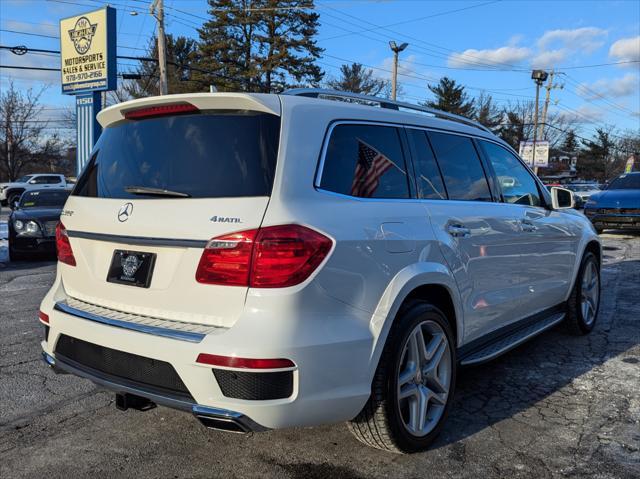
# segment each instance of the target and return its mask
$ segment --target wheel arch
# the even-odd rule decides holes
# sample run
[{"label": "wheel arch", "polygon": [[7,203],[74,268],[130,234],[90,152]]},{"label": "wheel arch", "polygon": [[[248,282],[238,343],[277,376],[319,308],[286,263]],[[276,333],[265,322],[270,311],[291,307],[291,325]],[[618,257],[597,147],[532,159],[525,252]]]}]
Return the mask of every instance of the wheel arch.
[{"label": "wheel arch", "polygon": [[16,187],[18,188],[12,188],[8,189],[5,193],[5,197],[7,198],[7,202],[13,194],[21,194],[25,192],[27,190],[24,188]]},{"label": "wheel arch", "polygon": [[374,314],[371,326],[372,331],[376,339],[372,353],[372,360],[371,379],[374,375],[390,330],[403,307],[410,301],[417,299],[428,301],[443,311],[449,320],[455,339],[457,348],[461,345],[464,332],[464,325],[461,298],[453,275],[446,266],[436,263],[421,263],[412,265],[399,272],[389,284]]},{"label": "wheel arch", "polygon": [[580,266],[584,257],[587,252],[593,253],[597,258],[600,268],[602,264],[602,246],[600,241],[597,236],[595,236],[585,238],[578,250],[579,254],[576,255],[570,287],[569,287],[564,300],[567,301],[575,285],[580,270]]},{"label": "wheel arch", "polygon": [[586,245],[582,254],[580,261],[582,261],[582,258],[586,252],[590,252],[595,255],[600,265],[602,264],[602,250],[600,242],[596,240],[590,240]]}]

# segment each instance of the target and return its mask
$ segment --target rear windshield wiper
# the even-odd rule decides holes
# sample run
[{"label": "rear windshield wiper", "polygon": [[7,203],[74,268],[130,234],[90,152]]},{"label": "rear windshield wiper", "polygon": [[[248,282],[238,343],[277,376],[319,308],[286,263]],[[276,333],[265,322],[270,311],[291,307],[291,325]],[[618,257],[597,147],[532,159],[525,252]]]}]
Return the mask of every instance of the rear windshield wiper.
[{"label": "rear windshield wiper", "polygon": [[186,193],[164,189],[158,188],[149,187],[141,186],[128,186],[123,189],[128,193],[139,195],[152,195],[172,197],[181,198],[188,198],[192,196]]}]

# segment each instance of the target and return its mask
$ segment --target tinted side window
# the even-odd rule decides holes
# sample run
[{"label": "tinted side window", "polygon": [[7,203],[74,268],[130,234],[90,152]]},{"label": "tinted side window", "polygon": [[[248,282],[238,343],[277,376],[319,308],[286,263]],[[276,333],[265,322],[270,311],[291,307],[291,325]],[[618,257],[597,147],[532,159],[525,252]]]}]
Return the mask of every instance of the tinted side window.
[{"label": "tinted side window", "polygon": [[505,149],[493,143],[484,141],[480,141],[481,146],[492,165],[497,177],[505,202],[524,205],[537,206],[542,205],[538,188],[534,179],[527,170],[517,158]]},{"label": "tinted side window", "polygon": [[320,187],[330,191],[356,197],[383,198],[406,198],[410,197],[404,158],[399,135],[398,128],[370,125],[338,125],[333,129],[326,152]]},{"label": "tinted side window", "polygon": [[412,129],[406,129],[412,149],[414,158],[415,174],[419,198],[432,199],[446,199],[446,193],[440,172],[431,148],[428,141],[425,131]]},{"label": "tinted side window", "polygon": [[39,176],[34,178],[30,181],[34,184],[45,184],[49,181],[47,181],[47,176]]},{"label": "tinted side window", "polygon": [[57,184],[61,182],[61,181],[60,177],[56,176],[46,176],[45,179],[45,183],[50,184]]},{"label": "tinted side window", "polygon": [[444,179],[449,198],[455,200],[488,201],[492,201],[490,190],[482,165],[471,139],[464,136],[433,132],[429,132],[428,134]]}]

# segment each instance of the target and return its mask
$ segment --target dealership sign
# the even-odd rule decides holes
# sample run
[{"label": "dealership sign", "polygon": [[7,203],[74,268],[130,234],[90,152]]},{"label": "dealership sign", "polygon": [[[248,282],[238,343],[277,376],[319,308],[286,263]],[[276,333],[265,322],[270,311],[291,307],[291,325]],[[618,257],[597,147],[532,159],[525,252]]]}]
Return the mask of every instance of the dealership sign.
[{"label": "dealership sign", "polygon": [[535,165],[534,162],[534,143],[531,139],[527,141],[521,141],[519,148],[519,155],[530,167],[548,167],[549,149],[549,141],[535,141]]},{"label": "dealership sign", "polygon": [[116,67],[116,10],[109,7],[60,20],[60,38],[62,86],[62,94],[74,94],[96,91],[113,90],[117,88]]}]

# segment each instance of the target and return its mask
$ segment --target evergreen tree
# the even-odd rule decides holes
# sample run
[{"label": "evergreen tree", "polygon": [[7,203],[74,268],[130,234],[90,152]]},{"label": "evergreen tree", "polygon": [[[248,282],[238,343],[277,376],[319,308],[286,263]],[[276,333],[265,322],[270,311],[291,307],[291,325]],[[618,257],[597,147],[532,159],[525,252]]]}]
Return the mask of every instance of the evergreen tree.
[{"label": "evergreen tree", "polygon": [[377,78],[373,76],[373,71],[358,63],[344,64],[340,66],[340,77],[336,79],[332,79],[327,82],[327,86],[332,89],[342,91],[375,96],[385,92],[389,87],[389,81]]},{"label": "evergreen tree", "polygon": [[208,0],[211,19],[205,22],[199,32],[200,39],[197,65],[201,71],[195,72],[195,77],[205,83],[211,84],[224,91],[237,90],[249,91],[257,76],[256,64],[254,60],[255,32],[262,15],[261,11],[249,8],[260,7],[263,2],[251,0]]},{"label": "evergreen tree", "polygon": [[579,145],[577,141],[576,135],[574,130],[569,130],[566,135],[562,144],[560,148],[564,153],[569,154],[578,153]]},{"label": "evergreen tree", "polygon": [[[190,68],[194,66],[196,60],[197,44],[195,40],[181,36],[175,37],[167,34],[166,39],[168,93],[172,94],[202,91],[208,91],[208,85],[191,80],[192,74]],[[141,61],[136,73],[141,77],[127,82],[122,86],[125,93],[134,98],[146,97],[159,94],[159,74],[158,63],[154,61]],[[157,38],[155,37],[150,40],[146,57],[158,59],[157,46]]]},{"label": "evergreen tree", "polygon": [[584,178],[603,180],[608,180],[612,175],[613,163],[614,157],[613,152],[615,145],[609,131],[602,128],[596,128],[596,137],[592,140],[583,140],[583,144],[584,148],[580,155],[580,159],[577,165],[577,171],[580,176]]},{"label": "evergreen tree", "polygon": [[454,80],[447,77],[442,77],[437,85],[428,85],[428,89],[434,94],[435,98],[424,103],[424,105],[429,107],[471,118],[475,112],[474,100],[469,98],[463,86],[457,84]]},{"label": "evergreen tree", "polygon": [[496,106],[491,95],[482,92],[475,100],[475,112],[474,119],[486,127],[494,131],[501,125],[503,117],[503,111]]},{"label": "evergreen tree", "polygon": [[199,31],[200,41],[198,67],[204,72],[198,72],[196,77],[204,83],[214,84],[220,90],[235,90],[268,92],[280,91],[290,85],[309,84],[317,85],[322,78],[322,70],[314,63],[323,50],[317,46],[314,38],[317,33],[319,15],[313,11],[314,0],[208,0],[210,18]]}]

